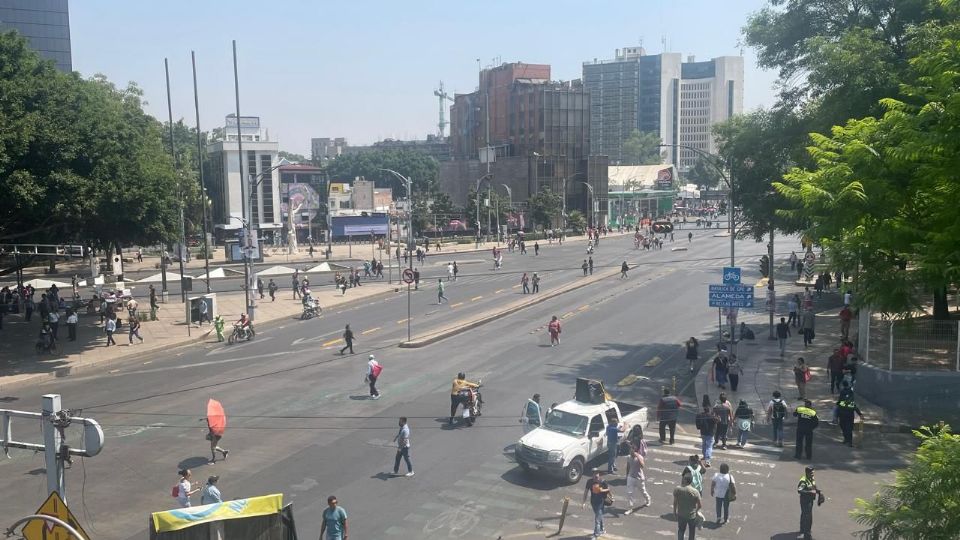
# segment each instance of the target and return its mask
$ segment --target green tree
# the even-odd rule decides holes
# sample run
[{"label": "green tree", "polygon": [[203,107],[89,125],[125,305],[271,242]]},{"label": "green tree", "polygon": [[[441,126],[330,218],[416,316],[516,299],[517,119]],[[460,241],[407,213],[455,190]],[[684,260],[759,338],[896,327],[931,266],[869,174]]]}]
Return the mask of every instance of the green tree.
[{"label": "green tree", "polygon": [[0,189],[6,195],[5,203],[0,209],[0,241],[50,243],[89,242],[102,247],[131,243],[150,243],[175,238],[178,227],[177,175],[168,153],[164,149],[160,123],[142,111],[142,91],[133,84],[119,90],[100,75],[86,81],[74,73],[62,74],[27,47],[26,41],[12,32],[0,34],[0,122],[4,127],[0,140]]},{"label": "green tree", "polygon": [[[786,217],[807,219],[811,238],[819,239],[842,270],[861,273],[857,281],[859,302],[892,315],[910,316],[925,304],[932,293],[934,318],[948,318],[946,290],[960,279],[960,254],[955,247],[960,230],[956,209],[960,186],[956,173],[960,144],[954,132],[960,120],[960,22],[947,25],[930,24],[918,31],[925,46],[911,60],[910,83],[900,87],[905,100],[885,99],[881,104],[886,112],[879,118],[869,117],[849,121],[832,129],[829,136],[813,134],[810,154],[816,163],[804,169],[795,169],[776,187],[797,209],[781,211]],[[960,8],[951,1],[953,20],[960,20]]]},{"label": "green tree", "polygon": [[[704,156],[699,156],[696,160],[693,167],[685,174],[685,182],[712,189],[717,188],[726,188],[723,178],[717,170],[711,163],[711,159]],[[722,163],[716,163],[722,168]],[[713,160],[713,162],[719,162],[719,160]]]},{"label": "green tree", "polygon": [[568,213],[567,225],[576,232],[581,233],[586,230],[587,224],[587,220],[583,213],[578,210],[574,210]]},{"label": "green tree", "polygon": [[[497,227],[497,209],[499,208],[499,217],[501,227],[507,223],[508,200],[507,197],[493,190],[488,191],[482,187],[480,191],[480,199],[481,203],[479,215],[480,215],[481,228],[484,232],[487,230],[495,231]],[[476,224],[476,194],[472,191],[468,198],[467,204],[464,210],[466,219],[472,228]]]},{"label": "green tree", "polygon": [[551,228],[554,220],[559,217],[562,207],[562,197],[548,188],[544,188],[528,199],[528,203],[531,217],[535,224],[545,228]]},{"label": "green tree", "polygon": [[641,132],[635,129],[623,143],[622,148],[621,165],[650,165],[662,163],[662,153],[660,147],[661,141],[656,132]]},{"label": "green tree", "polygon": [[285,151],[278,151],[278,158],[287,160],[293,163],[305,163],[309,161],[306,157],[300,154],[293,153]]},{"label": "green tree", "polygon": [[438,162],[430,157],[420,153],[404,150],[362,152],[358,154],[342,155],[331,161],[327,167],[327,171],[332,181],[352,182],[356,177],[363,177],[369,180],[373,180],[378,187],[390,187],[395,195],[405,194],[406,188],[400,180],[393,175],[380,169],[391,169],[411,179],[415,196],[419,193],[432,194],[437,188]]},{"label": "green tree", "polygon": [[894,540],[904,538],[913,538],[923,540],[955,539],[960,528],[960,435],[952,434],[948,425],[933,429],[925,427],[913,432],[921,442],[911,463],[906,469],[895,471],[895,482],[883,486],[872,500],[856,499],[857,508],[850,513],[859,523],[868,527],[858,535],[865,540]]}]

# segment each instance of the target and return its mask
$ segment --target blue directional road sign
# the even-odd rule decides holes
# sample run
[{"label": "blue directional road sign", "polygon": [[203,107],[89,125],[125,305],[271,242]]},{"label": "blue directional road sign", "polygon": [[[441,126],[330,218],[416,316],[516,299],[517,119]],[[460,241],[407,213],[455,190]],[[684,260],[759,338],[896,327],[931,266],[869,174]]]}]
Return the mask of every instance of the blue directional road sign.
[{"label": "blue directional road sign", "polygon": [[754,288],[750,286],[738,285],[709,285],[709,307],[715,307],[738,308],[748,308],[753,307],[754,297]]},{"label": "blue directional road sign", "polygon": [[738,267],[723,267],[723,285],[737,285],[741,283],[741,269]]}]

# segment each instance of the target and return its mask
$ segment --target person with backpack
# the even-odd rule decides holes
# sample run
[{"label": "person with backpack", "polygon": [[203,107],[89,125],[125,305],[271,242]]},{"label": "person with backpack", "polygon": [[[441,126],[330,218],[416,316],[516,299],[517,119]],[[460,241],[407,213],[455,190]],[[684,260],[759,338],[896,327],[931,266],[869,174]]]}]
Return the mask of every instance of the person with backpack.
[{"label": "person with backpack", "polygon": [[669,427],[670,436],[669,444],[673,445],[675,437],[676,425],[681,404],[680,400],[676,397],[672,396],[669,388],[663,388],[663,395],[660,400],[657,407],[657,416],[659,423],[659,439],[661,444],[666,444],[666,432]]},{"label": "person with backpack", "polygon": [[773,430],[773,442],[778,447],[783,447],[783,423],[787,413],[787,404],[782,400],[780,391],[774,391],[772,395],[773,399],[768,404],[766,408],[767,419],[771,422]]},{"label": "person with backpack", "polygon": [[714,446],[714,438],[717,431],[718,418],[709,407],[704,407],[701,413],[696,416],[695,425],[700,432],[702,444],[702,451],[706,466],[709,466],[712,455],[712,450]]},{"label": "person with backpack", "polygon": [[689,371],[692,373],[694,370],[694,363],[698,360],[699,356],[698,348],[699,344],[695,337],[690,336],[690,339],[685,342],[686,354],[686,358],[689,362]]},{"label": "person with backpack", "polygon": [[734,415],[735,420],[738,431],[736,448],[744,448],[748,438],[754,419],[754,413],[752,408],[750,408],[745,400],[740,400]]},{"label": "person with backpack", "polygon": [[368,358],[368,368],[366,377],[369,384],[370,394],[371,399],[376,400],[380,398],[380,393],[376,387],[376,383],[382,371],[382,367],[376,359],[374,355],[370,354]]},{"label": "person with backpack", "polygon": [[178,484],[173,487],[172,496],[177,499],[178,502],[183,509],[191,506],[190,496],[200,491],[201,488],[192,489],[190,478],[192,477],[192,473],[190,469],[182,469],[177,473],[181,476]]}]

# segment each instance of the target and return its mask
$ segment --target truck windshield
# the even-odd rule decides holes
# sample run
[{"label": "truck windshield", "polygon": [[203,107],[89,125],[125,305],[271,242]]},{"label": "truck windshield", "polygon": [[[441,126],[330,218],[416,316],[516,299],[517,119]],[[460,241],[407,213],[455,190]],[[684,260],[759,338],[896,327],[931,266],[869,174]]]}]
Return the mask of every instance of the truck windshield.
[{"label": "truck windshield", "polygon": [[546,417],[544,427],[551,430],[562,433],[577,436],[581,436],[585,434],[587,425],[587,417],[562,411],[556,410],[551,410]]}]

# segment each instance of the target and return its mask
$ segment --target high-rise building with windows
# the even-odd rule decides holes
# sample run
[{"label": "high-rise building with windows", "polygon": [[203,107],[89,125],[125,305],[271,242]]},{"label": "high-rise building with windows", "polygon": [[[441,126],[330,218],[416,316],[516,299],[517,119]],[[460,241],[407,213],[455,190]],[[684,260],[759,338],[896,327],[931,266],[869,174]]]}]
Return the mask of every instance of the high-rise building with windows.
[{"label": "high-rise building with windows", "polygon": [[71,43],[70,34],[68,0],[0,0],[0,32],[15,30],[28,39],[32,48],[39,52],[42,57],[53,60],[57,68],[66,72],[72,71]]},{"label": "high-rise building with windows", "polygon": [[[713,125],[741,112],[743,105],[743,58],[735,56],[720,57],[698,63],[691,57],[684,63],[679,53],[646,54],[642,47],[630,47],[616,50],[614,59],[583,63],[584,86],[591,98],[590,153],[608,155],[611,164],[633,162],[633,156],[625,155],[623,144],[634,130],[655,133],[665,145],[684,144],[712,154],[716,149],[709,131]],[[676,164],[683,170],[695,163],[695,151],[667,146],[663,149],[666,163]]]}]

